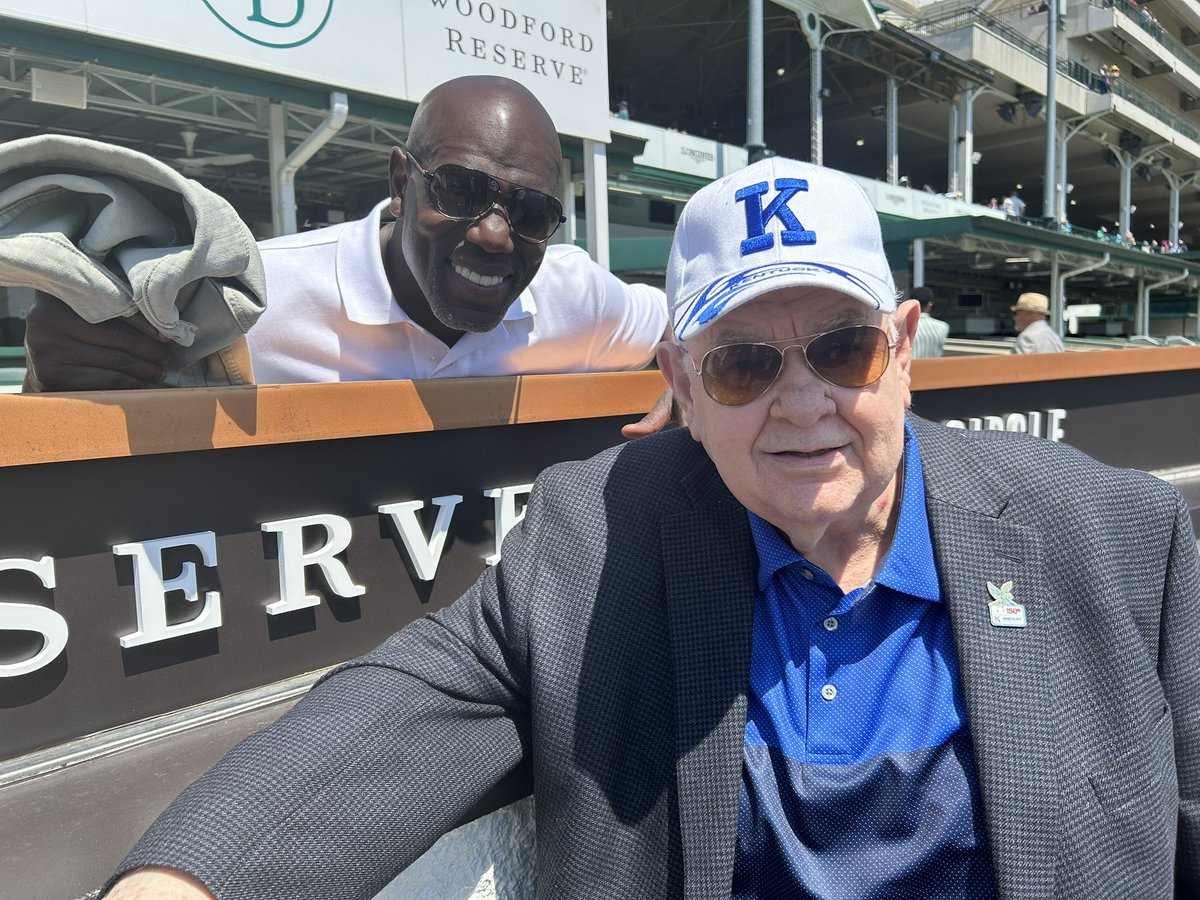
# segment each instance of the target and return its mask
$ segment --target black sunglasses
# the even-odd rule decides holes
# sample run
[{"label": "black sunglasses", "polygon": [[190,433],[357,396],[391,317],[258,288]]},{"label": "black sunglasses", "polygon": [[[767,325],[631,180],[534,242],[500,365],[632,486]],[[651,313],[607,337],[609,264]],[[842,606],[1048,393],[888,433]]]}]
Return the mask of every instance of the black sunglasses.
[{"label": "black sunglasses", "polygon": [[858,325],[838,328],[822,333],[773,342],[733,343],[714,347],[705,353],[695,371],[700,374],[705,391],[714,400],[722,405],[737,406],[748,403],[765,393],[777,379],[783,368],[786,351],[795,347],[802,348],[804,360],[812,372],[827,383],[844,388],[862,389],[878,381],[889,365],[893,344],[884,330],[876,326]]},{"label": "black sunglasses", "polygon": [[497,179],[481,171],[453,164],[444,164],[431,173],[425,169],[410,152],[406,152],[408,157],[426,181],[430,203],[437,212],[450,219],[473,222],[480,220],[499,208],[515,235],[528,243],[542,243],[548,240],[565,220],[561,203],[553,196],[530,188],[518,187],[510,191],[501,190]]}]

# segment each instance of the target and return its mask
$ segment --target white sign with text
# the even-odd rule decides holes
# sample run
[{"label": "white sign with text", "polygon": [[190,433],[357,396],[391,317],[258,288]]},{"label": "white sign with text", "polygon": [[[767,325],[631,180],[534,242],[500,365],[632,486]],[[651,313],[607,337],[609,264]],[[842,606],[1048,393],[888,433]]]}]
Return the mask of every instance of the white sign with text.
[{"label": "white sign with text", "polygon": [[301,79],[332,89],[358,91],[417,103],[434,85],[464,74],[502,74],[526,85],[545,104],[561,133],[608,142],[607,8],[601,0],[329,0],[179,0],[169,3],[147,0],[0,0],[0,16],[22,19]]}]

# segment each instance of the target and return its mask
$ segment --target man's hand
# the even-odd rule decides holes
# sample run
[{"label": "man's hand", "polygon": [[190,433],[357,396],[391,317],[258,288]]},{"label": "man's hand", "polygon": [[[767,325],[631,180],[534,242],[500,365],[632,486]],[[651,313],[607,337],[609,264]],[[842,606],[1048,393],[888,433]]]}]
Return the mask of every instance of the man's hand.
[{"label": "man's hand", "polygon": [[159,334],[140,314],[96,324],[88,323],[62,301],[39,291],[26,320],[26,346],[34,390],[53,391],[130,389],[157,386],[165,376],[170,347],[168,339]]},{"label": "man's hand", "polygon": [[155,868],[135,869],[120,878],[108,894],[104,895],[104,900],[213,900],[213,895],[197,880],[191,876],[173,869]]},{"label": "man's hand", "polygon": [[623,426],[622,435],[628,439],[632,439],[649,435],[658,432],[672,422],[675,413],[672,390],[668,387],[652,408],[640,421]]}]

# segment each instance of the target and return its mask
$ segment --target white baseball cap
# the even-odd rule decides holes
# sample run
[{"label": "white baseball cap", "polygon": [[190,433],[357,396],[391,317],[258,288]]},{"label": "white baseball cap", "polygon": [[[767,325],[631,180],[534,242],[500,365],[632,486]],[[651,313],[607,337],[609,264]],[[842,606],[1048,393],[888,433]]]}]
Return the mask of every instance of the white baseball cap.
[{"label": "white baseball cap", "polygon": [[773,156],[705,186],[688,201],[678,223],[668,263],[666,286],[677,340],[687,340],[722,316],[764,293],[795,287],[819,287],[841,292],[885,313],[896,310],[896,289],[882,243],[878,216],[861,188],[846,174],[809,163]]}]

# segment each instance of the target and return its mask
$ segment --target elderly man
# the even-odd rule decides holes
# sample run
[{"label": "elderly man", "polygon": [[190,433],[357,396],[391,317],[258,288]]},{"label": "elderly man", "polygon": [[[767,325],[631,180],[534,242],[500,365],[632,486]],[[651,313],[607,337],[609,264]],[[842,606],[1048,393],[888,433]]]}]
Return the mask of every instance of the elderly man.
[{"label": "elderly man", "polygon": [[1047,320],[1049,316],[1049,300],[1045,294],[1027,292],[1020,295],[1016,304],[1011,308],[1018,337],[1012,348],[1013,354],[1029,354],[1063,352],[1064,348],[1061,338],[1050,326]]},{"label": "elderly man", "polygon": [[[668,325],[662,292],[646,285],[625,285],[572,245],[546,246],[561,222],[563,209],[555,195],[560,175],[561,143],[549,115],[529,90],[504,77],[476,76],[454,79],[431,90],[414,114],[407,149],[393,148],[389,165],[390,196],[364,219],[340,226],[273,239],[260,245],[270,304],[248,335],[253,366],[259,383],[367,380],[615,370],[645,366]],[[30,367],[41,390],[151,387],[163,379],[168,347],[144,321],[126,318],[91,326],[53,298],[41,296],[26,321]],[[668,402],[658,414],[665,421]]]},{"label": "elderly man", "polygon": [[667,273],[675,339],[659,348],[659,361],[690,424],[542,474],[497,566],[451,607],[403,630],[373,653],[332,673],[276,725],[242,744],[165,812],[126,860],[114,896],[369,897],[513,773],[528,778],[536,799],[539,898],[987,897],[1168,896],[1200,890],[1200,566],[1184,500],[1169,486],[1143,474],[1112,470],[1067,447],[1025,435],[950,430],[907,414],[917,303],[897,304],[874,209],[850,178],[823,168],[774,157],[701,189],[682,213]]}]

